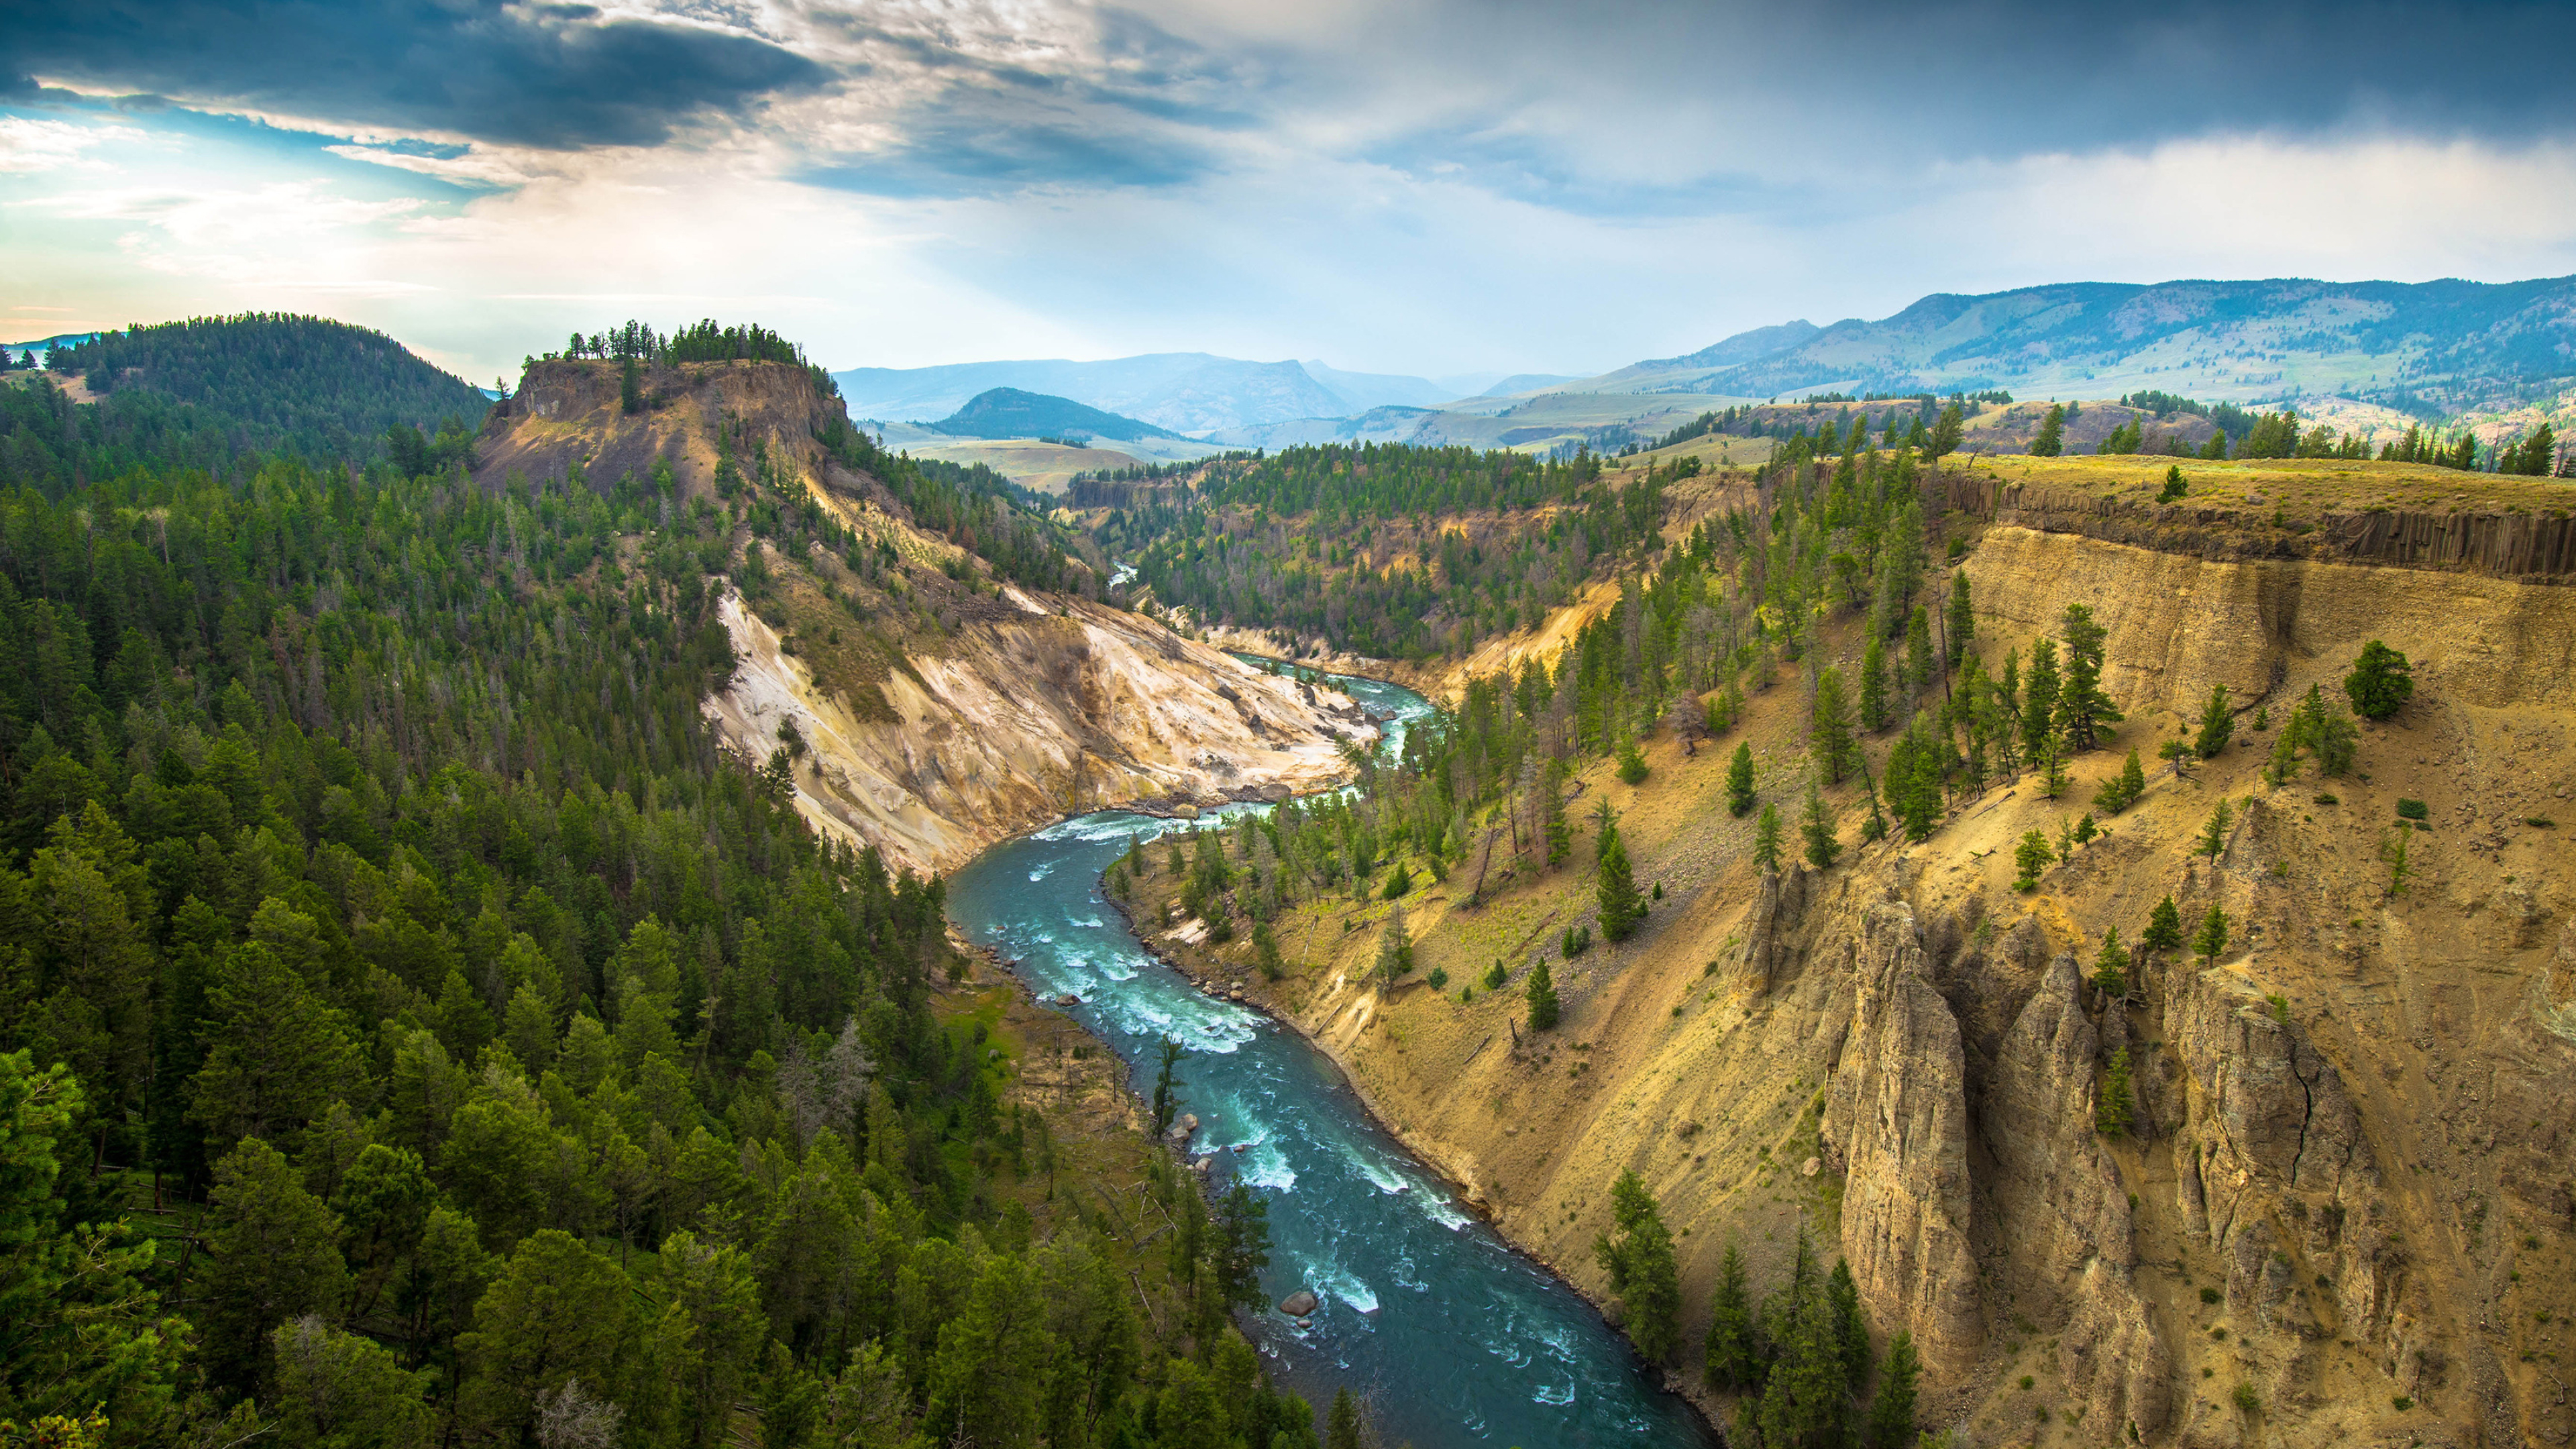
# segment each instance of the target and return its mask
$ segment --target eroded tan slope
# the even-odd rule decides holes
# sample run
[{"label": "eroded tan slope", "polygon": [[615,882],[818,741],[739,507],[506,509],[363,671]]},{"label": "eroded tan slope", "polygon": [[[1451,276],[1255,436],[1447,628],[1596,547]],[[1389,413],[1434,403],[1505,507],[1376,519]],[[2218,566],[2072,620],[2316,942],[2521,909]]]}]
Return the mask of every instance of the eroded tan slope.
[{"label": "eroded tan slope", "polygon": [[861,718],[796,658],[781,652],[778,634],[731,596],[720,605],[744,661],[729,688],[708,704],[728,740],[748,755],[765,759],[789,719],[813,749],[796,767],[797,808],[827,833],[880,849],[896,865],[925,872],[953,870],[993,843],[1062,815],[1126,804],[1212,803],[1229,798],[1275,798],[1336,783],[1348,773],[1341,742],[1374,740],[1375,729],[1346,697],[1255,671],[1211,647],[1179,638],[1152,621],[1084,601],[1052,599],[1053,609],[1012,589],[1013,615],[967,625],[937,652],[912,656],[881,686],[893,717]]},{"label": "eroded tan slope", "polygon": [[[1621,1169],[1639,1171],[1675,1229],[1694,1346],[1725,1242],[1745,1243],[1759,1284],[1775,1280],[1801,1220],[1851,1261],[1879,1332],[1909,1326],[1929,1361],[1926,1424],[1956,1426],[1980,1443],[2248,1444],[2566,1444],[2576,1265],[2576,866],[2562,840],[2575,823],[2575,590],[2446,572],[2285,559],[2226,562],[1998,525],[1966,554],[1992,660],[2082,600],[2111,627],[2109,685],[2132,719],[2056,802],[2023,777],[1961,804],[1928,843],[1860,847],[1832,871],[1759,879],[1748,864],[1750,824],[1723,811],[1724,751],[1649,742],[1650,779],[1634,789],[1592,769],[1570,816],[1608,794],[1644,883],[1665,887],[1639,939],[1557,964],[1566,1020],[1540,1038],[1516,1029],[1528,960],[1594,907],[1587,870],[1526,874],[1472,912],[1459,875],[1408,900],[1422,966],[1448,969],[1450,992],[1364,984],[1385,905],[1309,907],[1279,933],[1293,974],[1267,988],[1231,955],[1197,959],[1288,1014],[1344,1062],[1377,1111],[1492,1211],[1501,1228],[1596,1294],[1606,1288],[1588,1250]],[[2258,703],[2278,717],[2313,682],[2333,692],[2363,640],[2377,636],[2415,656],[2419,694],[2391,723],[2363,726],[2358,776],[2264,786]],[[2158,770],[2144,798],[2025,896],[2010,890],[2012,844],[2030,828],[2056,836],[2133,743],[2147,758],[2215,681],[2237,690],[2239,744],[2183,778]],[[2155,959],[2125,1007],[2083,981],[2106,928],[2132,939],[2167,892],[2191,923],[2218,902],[2236,925],[2216,960]],[[1765,795],[1791,806],[1804,775],[1802,693],[1787,670],[1747,711]],[[2109,1139],[2092,1125],[2107,1060],[2124,1047],[2136,1062],[2139,1130]],[[2414,877],[2393,897],[2380,855],[2401,797],[2426,801],[2434,830],[2407,836]],[[1504,956],[1512,987],[1461,1005],[1455,989]],[[2214,861],[2191,843],[2221,798],[2236,817]],[[1828,652],[1856,655],[1857,639],[1829,631]]]}]

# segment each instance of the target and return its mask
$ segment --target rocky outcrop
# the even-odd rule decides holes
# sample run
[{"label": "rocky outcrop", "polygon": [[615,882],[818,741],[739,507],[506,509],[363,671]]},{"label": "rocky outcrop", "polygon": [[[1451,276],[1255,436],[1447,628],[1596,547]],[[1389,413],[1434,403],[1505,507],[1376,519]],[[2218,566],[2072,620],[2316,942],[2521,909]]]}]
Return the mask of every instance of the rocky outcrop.
[{"label": "rocky outcrop", "polygon": [[1756,885],[1753,903],[1746,917],[1744,938],[1731,973],[1731,986],[1739,998],[1757,998],[1769,991],[1787,958],[1796,950],[1787,939],[1803,909],[1807,871],[1793,865],[1788,871],[1763,870]]},{"label": "rocky outcrop", "polygon": [[1971,1206],[1964,1063],[1957,1021],[1925,974],[1925,957],[1910,907],[1886,901],[1868,908],[1857,939],[1847,942],[1855,995],[1852,1027],[1830,1083],[1821,1136],[1845,1178],[1840,1244],[1873,1321],[1885,1328],[1909,1327],[1928,1368],[1938,1376],[1962,1376],[1978,1359],[1982,1338],[1977,1276],[1969,1239]]},{"label": "rocky outcrop", "polygon": [[2132,1215],[2125,1187],[2096,1130],[2096,1072],[2101,1060],[2100,1037],[2082,1006],[2082,982],[2072,954],[2054,958],[2001,1047],[1978,1126],[1995,1168],[1982,1196],[1993,1208],[1980,1233],[2004,1267],[2015,1299],[2065,1317],[2046,1326],[2056,1333],[2056,1366],[2068,1393],[2083,1404],[2080,1421],[2095,1442],[2119,1442],[2130,1430],[2151,1435],[2163,1427],[2169,1411],[2170,1359],[2136,1290]]}]

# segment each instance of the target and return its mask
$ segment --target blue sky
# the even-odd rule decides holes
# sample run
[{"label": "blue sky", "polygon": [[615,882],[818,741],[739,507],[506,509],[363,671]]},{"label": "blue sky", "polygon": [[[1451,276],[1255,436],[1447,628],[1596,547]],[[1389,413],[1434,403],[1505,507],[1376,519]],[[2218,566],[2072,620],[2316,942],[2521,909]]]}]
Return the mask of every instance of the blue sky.
[{"label": "blue sky", "polygon": [[2544,59],[2576,51],[2576,15],[2563,5],[2159,5],[2152,16],[2061,4],[1564,5],[1303,3],[651,0],[609,5],[289,0],[0,2],[0,339],[247,308],[321,312],[383,328],[480,382],[581,327],[714,316],[779,326],[831,367],[1192,349],[1384,372],[1596,371],[1784,319],[1885,315],[1921,295],[2059,281],[2264,276],[2496,280],[2576,272],[2576,88],[2553,84]]}]

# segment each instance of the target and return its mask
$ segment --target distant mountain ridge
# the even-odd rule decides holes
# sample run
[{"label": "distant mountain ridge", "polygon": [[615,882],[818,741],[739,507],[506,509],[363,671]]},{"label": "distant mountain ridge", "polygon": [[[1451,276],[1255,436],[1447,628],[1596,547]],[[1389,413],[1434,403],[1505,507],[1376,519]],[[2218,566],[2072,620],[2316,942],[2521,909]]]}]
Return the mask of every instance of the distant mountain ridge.
[{"label": "distant mountain ridge", "polygon": [[2029,395],[2104,397],[2147,388],[2240,403],[2340,395],[2434,414],[2508,408],[2554,394],[2576,377],[2576,277],[2493,284],[2463,281],[2338,283],[2301,279],[2062,284],[1981,295],[1934,294],[1876,322],[1852,318],[1820,329],[1802,321],[1740,334],[1684,357],[1644,361],[1579,385],[1589,391],[1687,391],[1766,399],[1810,391],[1891,392],[2002,388]]},{"label": "distant mountain ridge", "polygon": [[1055,359],[980,362],[911,369],[859,368],[833,373],[855,417],[923,422],[952,415],[978,395],[998,387],[1055,397],[1191,435],[1306,419],[1356,415],[1380,406],[1425,406],[1458,398],[1461,390],[1420,377],[1346,372],[1317,361],[1254,362],[1195,352],[1152,354],[1090,362]]},{"label": "distant mountain ridge", "polygon": [[930,426],[936,431],[950,436],[986,439],[1084,436],[1125,442],[1151,438],[1176,438],[1181,435],[1139,420],[1096,409],[1065,398],[999,386],[977,395],[951,416]]}]

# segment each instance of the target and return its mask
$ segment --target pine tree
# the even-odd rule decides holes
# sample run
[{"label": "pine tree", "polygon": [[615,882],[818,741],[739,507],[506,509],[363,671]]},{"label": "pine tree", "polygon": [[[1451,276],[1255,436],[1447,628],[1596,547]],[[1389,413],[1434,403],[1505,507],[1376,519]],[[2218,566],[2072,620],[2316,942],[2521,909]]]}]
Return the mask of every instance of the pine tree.
[{"label": "pine tree", "polygon": [[2008,649],[2002,673],[1993,683],[1992,699],[2009,721],[2009,733],[2017,744],[2020,731],[2022,687],[2018,649]]},{"label": "pine tree", "polygon": [[1928,687],[1935,674],[1935,659],[1931,641],[1928,611],[1924,605],[1917,605],[1909,616],[1906,629],[1906,652],[1905,673],[1908,689],[1919,692]]},{"label": "pine tree", "polygon": [[2223,797],[2212,811],[2195,845],[2195,853],[2214,859],[2224,852],[2228,832],[2232,823],[2232,810]]},{"label": "pine tree", "polygon": [[301,1173],[271,1146],[255,1137],[245,1139],[217,1165],[210,1202],[209,1265],[202,1271],[202,1307],[190,1315],[205,1325],[208,1365],[217,1382],[244,1388],[268,1382],[274,1370],[270,1334],[281,1324],[309,1312],[336,1312],[346,1296],[347,1271],[337,1245],[341,1222],[307,1190]]},{"label": "pine tree", "polygon": [[2265,783],[2276,788],[2286,784],[2298,776],[2300,765],[2300,744],[2302,735],[2295,713],[2291,724],[2276,735],[2275,742],[2262,772]]},{"label": "pine tree", "polygon": [[2062,795],[2071,781],[2065,767],[2067,751],[2066,736],[2062,730],[2051,730],[2043,740],[2035,761],[2041,772],[2041,791],[2048,799],[2056,799]]},{"label": "pine tree", "polygon": [[2373,721],[2389,718],[2410,698],[2414,687],[2407,657],[2376,639],[2367,643],[2342,685],[2355,713]]},{"label": "pine tree", "polygon": [[1605,819],[1597,845],[1598,880],[1596,894],[1603,938],[1615,943],[1633,935],[1647,908],[1633,882],[1629,860],[1615,822]]},{"label": "pine tree", "polygon": [[1565,812],[1562,784],[1562,765],[1551,758],[1542,772],[1539,798],[1541,809],[1540,832],[1545,842],[1545,862],[1552,867],[1561,863],[1571,855],[1572,831]]},{"label": "pine tree", "polygon": [[1849,772],[1855,749],[1842,678],[1839,669],[1829,667],[1819,672],[1811,719],[1811,752],[1829,784],[1838,783]]},{"label": "pine tree", "polygon": [[1856,1284],[1845,1260],[1839,1258],[1827,1282],[1827,1299],[1835,1337],[1850,1390],[1856,1394],[1867,1382],[1874,1363],[1866,1320],[1860,1305]]},{"label": "pine tree", "polygon": [[1177,1111],[1175,1089],[1179,1084],[1176,1075],[1177,1063],[1185,1053],[1185,1046],[1177,1037],[1164,1036],[1157,1042],[1159,1064],[1152,1104],[1155,1137],[1159,1140],[1169,1129]]},{"label": "pine tree", "polygon": [[2229,455],[2228,437],[2224,430],[2214,430],[2210,439],[2206,442],[2198,453],[2198,457],[2205,461],[2225,461]]},{"label": "pine tree", "polygon": [[2031,455],[2039,457],[2058,457],[2063,452],[2063,436],[2066,414],[2063,406],[2052,403],[2042,422],[2039,430],[2029,448]]},{"label": "pine tree", "polygon": [[1908,1330],[1899,1328],[1890,1341],[1888,1354],[1881,1372],[1879,1387],[1866,1419],[1868,1442],[1878,1449],[1909,1449],[1916,1439],[1915,1409],[1920,1371],[1920,1357]]},{"label": "pine tree", "polygon": [[1835,862],[1843,848],[1837,837],[1835,817],[1825,804],[1814,782],[1810,781],[1807,792],[1806,805],[1801,827],[1806,858],[1818,871],[1829,869]]},{"label": "pine tree", "polygon": [[2180,501],[2188,495],[2188,486],[2178,463],[2170,466],[2157,499],[2158,503],[2170,503]]},{"label": "pine tree", "polygon": [[1878,791],[1868,772],[1865,757],[1861,762],[1862,786],[1868,813],[1861,827],[1861,837],[1864,843],[1874,843],[1886,837],[1888,827],[1880,806]]},{"label": "pine tree", "polygon": [[1391,991],[1404,975],[1408,974],[1414,967],[1413,948],[1407,929],[1403,907],[1400,902],[1392,907],[1381,933],[1379,946],[1372,970],[1381,991]]},{"label": "pine tree", "polygon": [[1757,1386],[1761,1371],[1752,1306],[1748,1292],[1748,1272],[1739,1246],[1730,1240],[1722,1257],[1711,1322],[1705,1342],[1704,1377],[1711,1387],[1733,1392]]},{"label": "pine tree", "polygon": [[2055,640],[2043,637],[2034,641],[2025,680],[2020,722],[2024,759],[2035,765],[2040,761],[2054,723],[2060,690]]},{"label": "pine tree", "polygon": [[1624,783],[1632,786],[1642,783],[1648,776],[1650,772],[1635,739],[1623,739],[1617,751],[1617,776]]},{"label": "pine tree", "polygon": [[1890,720],[1884,642],[1874,632],[1865,645],[1858,690],[1858,710],[1862,730],[1874,733],[1886,728]]},{"label": "pine tree", "polygon": [[1613,1186],[1613,1217],[1618,1236],[1598,1235],[1592,1247],[1624,1309],[1624,1329],[1648,1363],[1660,1364],[1669,1358],[1678,1341],[1679,1295],[1677,1268],[1670,1233],[1661,1220],[1655,1201],[1633,1169],[1622,1173]]},{"label": "pine tree", "polygon": [[2125,717],[2099,687],[2107,633],[2094,619],[2087,605],[2069,604],[2060,627],[2064,654],[2064,678],[2059,687],[2056,717],[2072,752],[2093,749],[2104,726],[2120,723]]},{"label": "pine tree", "polygon": [[2182,948],[2184,940],[2178,909],[2172,896],[2167,893],[2152,910],[2149,923],[2138,939],[2139,952],[2170,952]]},{"label": "pine tree", "polygon": [[2215,957],[2226,949],[2229,941],[2229,921],[2220,905],[2213,901],[2200,927],[2195,933],[2190,944],[2193,951],[2201,957],[2205,969],[2214,964]]},{"label": "pine tree", "polygon": [[624,360],[621,370],[620,398],[622,412],[630,415],[641,411],[643,404],[640,365],[636,358],[629,356]]},{"label": "pine tree", "polygon": [[1527,980],[1525,998],[1529,1013],[1529,1024],[1533,1031],[1543,1031],[1553,1028],[1559,1020],[1560,1004],[1552,983],[1552,975],[1545,960],[1541,959],[1534,966]]},{"label": "pine tree", "polygon": [[2096,1126],[2102,1135],[2115,1138],[2126,1135],[2133,1121],[2135,1106],[2132,1084],[2132,1071],[2128,1049],[2123,1047],[2114,1052],[2106,1072],[2104,1084],[2097,1101]]},{"label": "pine tree", "polygon": [[1782,838],[1782,824],[1775,805],[1766,803],[1757,824],[1753,858],[1757,866],[1765,871],[1776,871],[1780,866]]},{"label": "pine tree", "polygon": [[2107,928],[2092,973],[2092,985],[2105,996],[2125,1000],[2130,990],[2130,952],[2120,943],[2116,927]]},{"label": "pine tree", "polygon": [[1752,810],[1755,800],[1753,756],[1748,742],[1740,742],[1730,761],[1727,782],[1730,814],[1740,819]]},{"label": "pine tree", "polygon": [[1969,646],[1975,635],[1975,628],[1970,581],[1964,568],[1953,570],[1951,595],[1946,623],[1946,644],[1949,663],[1955,667],[1968,654]]},{"label": "pine tree", "polygon": [[1346,1386],[1337,1389],[1328,1413],[1323,1449],[1367,1449],[1359,1404]]},{"label": "pine tree", "polygon": [[2231,740],[2234,728],[2234,715],[2229,705],[2227,686],[2223,683],[2214,684],[2203,709],[2193,748],[2204,759],[2214,759]]},{"label": "pine tree", "polygon": [[1781,1354],[1767,1375],[1756,1419],[1760,1443],[1767,1445],[1802,1445],[1838,1439],[1848,1415],[1849,1391],[1843,1351],[1822,1274],[1816,1268],[1813,1246],[1802,1227],[1791,1279],[1765,1308],[1766,1329]]},{"label": "pine tree", "polygon": [[2017,873],[2013,888],[2018,891],[2027,892],[2036,889],[2037,877],[2055,858],[2045,835],[2036,828],[2024,833],[2016,848],[2014,857]]}]

